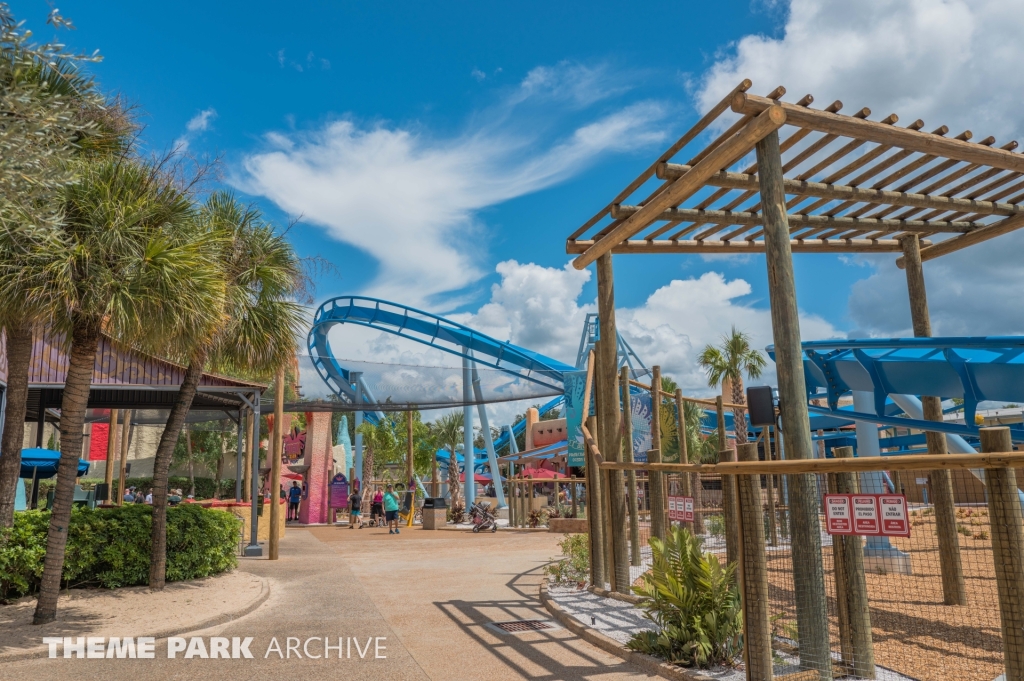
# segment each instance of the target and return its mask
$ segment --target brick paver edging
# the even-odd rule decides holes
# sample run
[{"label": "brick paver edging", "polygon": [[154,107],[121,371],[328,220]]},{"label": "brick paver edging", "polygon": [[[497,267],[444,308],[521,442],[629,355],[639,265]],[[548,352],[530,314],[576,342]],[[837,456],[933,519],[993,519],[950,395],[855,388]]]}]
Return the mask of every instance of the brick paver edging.
[{"label": "brick paver edging", "polygon": [[[681,667],[667,663],[655,657],[628,649],[620,643],[600,632],[585,625],[565,611],[548,594],[546,581],[540,585],[540,600],[549,613],[563,626],[589,643],[634,665],[646,673],[654,674],[673,681],[715,681],[714,677],[687,670]],[[606,592],[602,588],[600,593],[595,588],[593,592],[603,596]]]},{"label": "brick paver edging", "polygon": [[[267,578],[261,578],[261,591],[257,597],[244,606],[233,611],[221,613],[215,616],[194,624],[150,632],[143,633],[138,636],[147,636],[159,640],[228,623],[251,613],[266,601],[270,595],[270,584]],[[48,645],[42,645],[36,647],[15,652],[0,654],[0,663],[48,656]]]}]

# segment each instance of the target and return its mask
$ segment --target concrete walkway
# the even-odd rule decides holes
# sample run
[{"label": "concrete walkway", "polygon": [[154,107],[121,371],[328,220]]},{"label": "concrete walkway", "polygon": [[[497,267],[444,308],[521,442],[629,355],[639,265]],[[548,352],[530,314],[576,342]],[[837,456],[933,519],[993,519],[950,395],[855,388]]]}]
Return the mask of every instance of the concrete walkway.
[{"label": "concrete walkway", "polygon": [[[209,637],[254,637],[249,647],[255,659],[180,659],[167,659],[167,642],[157,641],[155,659],[38,659],[4,664],[3,679],[40,681],[76,679],[131,680],[190,679],[361,679],[366,678],[500,681],[506,679],[599,679],[611,681],[652,678],[559,628],[516,635],[502,634],[488,623],[520,619],[550,619],[536,597],[544,563],[557,553],[558,535],[519,533],[484,534],[407,530],[390,537],[385,530],[324,527],[290,530],[282,544],[280,561],[242,560],[240,569],[271,580],[271,596],[259,609],[239,620],[191,635]],[[330,659],[299,659],[294,648],[289,659],[281,659],[276,651],[267,652],[275,637],[284,653],[290,636],[298,649],[308,642],[308,653],[322,654],[324,636],[335,646],[339,637],[356,639],[346,645],[341,660],[333,649]],[[380,659],[374,659],[374,639],[382,646]],[[124,631],[121,636],[138,636],[145,632]]]}]

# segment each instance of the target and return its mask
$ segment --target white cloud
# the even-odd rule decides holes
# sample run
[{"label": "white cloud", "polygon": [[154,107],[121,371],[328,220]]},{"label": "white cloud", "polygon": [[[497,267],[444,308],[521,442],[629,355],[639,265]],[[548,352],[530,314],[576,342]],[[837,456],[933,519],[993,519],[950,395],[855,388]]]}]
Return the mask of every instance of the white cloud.
[{"label": "white cloud", "polygon": [[[812,92],[819,107],[839,98],[848,112],[868,105],[875,120],[896,111],[905,125],[921,117],[929,130],[946,123],[954,135],[969,127],[976,141],[992,133],[1001,144],[1024,132],[1018,99],[1024,84],[1024,43],[1019,39],[1024,27],[1024,2],[999,0],[860,0],[854,3],[823,0],[791,0],[780,39],[751,34],[732,44],[703,77],[696,99],[704,111],[744,78],[750,78],[760,95],[780,84],[787,86],[789,101]],[[1024,285],[1024,268],[1015,256],[1024,246],[1024,235],[1014,234],[926,264],[934,334],[973,335],[1023,332],[1024,307],[1011,292]],[[852,288],[848,305],[859,335],[906,335],[911,328],[904,273],[894,267],[893,258],[864,258],[877,272]]]},{"label": "white cloud", "polygon": [[199,112],[186,123],[186,131],[174,142],[174,148],[180,152],[184,152],[188,150],[192,141],[202,133],[209,129],[213,120],[217,117],[217,113],[215,109],[211,107],[203,110]]},{"label": "white cloud", "polygon": [[791,0],[782,38],[750,35],[739,40],[705,74],[697,100],[705,111],[745,77],[754,81],[754,91],[762,94],[782,83],[794,99],[812,92],[819,107],[839,98],[849,112],[868,105],[876,119],[897,111],[905,123],[921,117],[931,128],[946,123],[954,133],[971,125],[977,140],[989,134],[1005,137],[1022,131],[1016,94],[1024,85],[1024,72],[1018,66],[1024,59],[1024,45],[1019,38],[1024,27],[1024,2],[997,0],[860,0],[856,3],[825,0]]},{"label": "white cloud", "polygon": [[[446,139],[409,128],[385,124],[363,125],[349,119],[337,120],[311,132],[267,134],[266,148],[245,158],[235,184],[252,194],[266,196],[287,212],[325,228],[331,237],[360,248],[379,262],[380,273],[363,292],[420,305],[474,283],[481,276],[479,235],[486,230],[477,214],[482,209],[553,185],[579,172],[603,153],[629,151],[664,139],[657,125],[667,113],[660,103],[645,101],[592,117],[565,136],[548,135],[543,124],[558,121],[581,104],[605,97],[612,86],[604,87],[593,71],[579,67],[561,67],[532,73],[516,91],[491,110],[479,114],[466,132]],[[569,105],[552,104],[553,99],[569,96]],[[536,108],[543,108],[544,120],[537,116]]]},{"label": "white cloud", "polygon": [[480,82],[486,79],[486,73],[477,68],[473,68],[470,73],[471,77]]}]

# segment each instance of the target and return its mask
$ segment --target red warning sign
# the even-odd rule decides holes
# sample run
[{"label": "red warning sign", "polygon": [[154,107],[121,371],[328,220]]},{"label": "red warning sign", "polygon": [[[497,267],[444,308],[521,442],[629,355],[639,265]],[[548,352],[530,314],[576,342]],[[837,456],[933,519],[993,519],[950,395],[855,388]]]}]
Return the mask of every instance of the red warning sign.
[{"label": "red warning sign", "polygon": [[827,531],[830,534],[853,534],[852,514],[850,507],[850,499],[849,495],[837,494],[827,494],[824,499]]},{"label": "red warning sign", "polygon": [[874,495],[851,495],[851,499],[853,511],[854,527],[854,533],[860,535],[878,535],[881,531],[881,526],[879,520],[878,506]]},{"label": "red warning sign", "polygon": [[843,494],[829,494],[824,496],[824,504],[826,519],[826,531],[830,534],[841,535],[890,536],[910,537],[910,527],[906,499],[904,495],[890,495],[868,494],[855,495]]},{"label": "red warning sign", "polygon": [[882,535],[910,537],[910,528],[905,497],[901,495],[880,495],[878,499],[882,526]]},{"label": "red warning sign", "polygon": [[668,496],[668,513],[669,519],[682,522],[692,522],[694,518],[694,506],[692,497],[676,496]]}]

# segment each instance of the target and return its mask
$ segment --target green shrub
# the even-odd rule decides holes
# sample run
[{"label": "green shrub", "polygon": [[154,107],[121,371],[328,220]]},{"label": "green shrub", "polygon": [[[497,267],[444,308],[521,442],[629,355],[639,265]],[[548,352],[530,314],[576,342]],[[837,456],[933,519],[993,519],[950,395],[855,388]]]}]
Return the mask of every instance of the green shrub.
[{"label": "green shrub", "polygon": [[717,537],[723,537],[725,533],[725,527],[723,515],[719,514],[710,515],[705,518],[705,528],[710,535]]},{"label": "green shrub", "polygon": [[[148,582],[151,541],[152,507],[144,505],[126,505],[118,508],[100,509],[75,508],[68,529],[68,539],[62,581],[66,587],[99,586],[108,588],[143,585]],[[223,572],[235,566],[240,520],[232,514],[189,504],[167,509],[167,580],[172,581],[201,578]],[[0,601],[36,592],[41,577],[50,512],[42,511],[15,512],[14,527],[0,531]]]},{"label": "green shrub", "polygon": [[723,568],[715,555],[701,552],[701,543],[688,529],[675,527],[664,542],[655,537],[650,540],[653,557],[652,569],[641,577],[641,584],[632,589],[640,598],[639,606],[658,627],[658,631],[642,631],[634,635],[626,645],[631,649],[661,657],[673,663],[688,666],[709,667],[716,664],[730,664],[742,650],[742,617],[739,592],[735,580],[735,564]]},{"label": "green shrub", "polygon": [[[199,500],[215,498],[217,489],[214,478],[196,477],[195,482],[196,491],[195,498]],[[219,487],[221,499],[234,498],[235,486],[235,479],[221,479]],[[152,489],[152,477],[127,477],[126,482],[126,488],[134,486],[146,490]],[[189,489],[189,479],[185,476],[171,476],[168,480],[168,489],[180,488],[186,496]],[[97,483],[102,483],[104,479],[90,478],[82,478],[80,484],[86,489],[93,489]],[[45,498],[45,493],[41,486],[40,499]],[[117,482],[115,477],[113,494],[116,494]],[[41,483],[49,483],[52,488],[52,479]]]},{"label": "green shrub", "polygon": [[589,557],[589,534],[567,534],[559,543],[563,558],[547,567],[546,571],[552,578],[555,583],[582,586],[586,584],[589,579],[590,562]]}]

